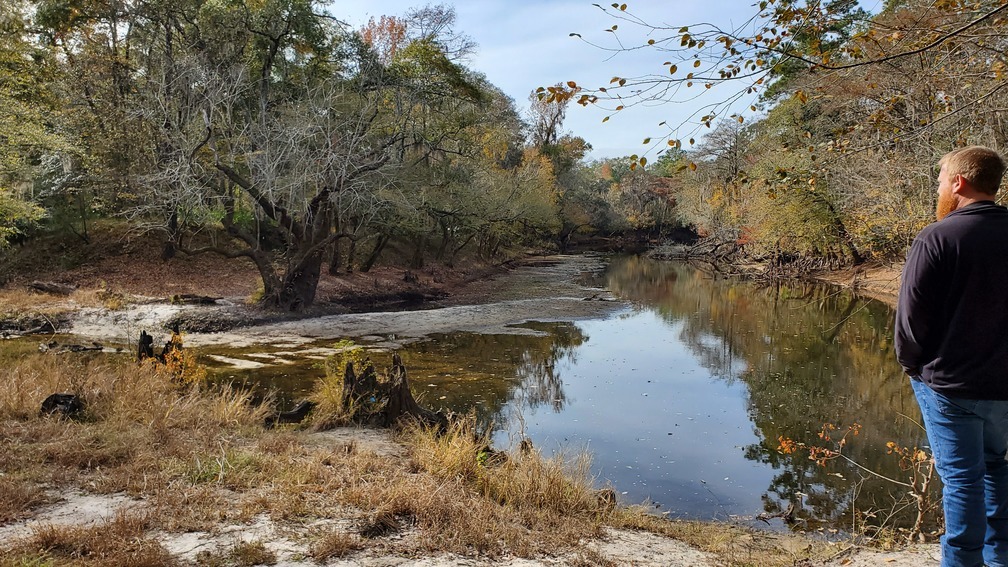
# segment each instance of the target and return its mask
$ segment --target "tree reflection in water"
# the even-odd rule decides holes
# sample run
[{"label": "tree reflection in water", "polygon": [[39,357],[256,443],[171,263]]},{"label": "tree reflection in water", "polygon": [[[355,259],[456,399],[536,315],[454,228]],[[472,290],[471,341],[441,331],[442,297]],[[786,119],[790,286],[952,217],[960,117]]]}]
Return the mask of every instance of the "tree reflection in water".
[{"label": "tree reflection in water", "polygon": [[[885,442],[891,440],[907,445],[927,443],[917,423],[920,416],[905,377],[895,361],[892,345],[892,311],[881,303],[859,298],[847,292],[808,283],[793,283],[760,287],[751,283],[715,278],[687,265],[651,261],[637,256],[615,259],[600,283],[616,293],[648,305],[670,324],[681,324],[679,338],[713,377],[726,381],[742,381],[748,389],[747,409],[760,442],[744,447],[745,458],[770,465],[778,472],[762,498],[766,512],[778,513],[793,502],[804,505],[810,523],[849,526],[854,509],[890,508],[900,488],[864,474],[849,464],[836,462],[823,469],[802,454],[783,455],[777,451],[779,435],[815,444],[816,434],[824,423],[847,425],[857,422],[863,425],[862,434],[844,450],[855,461],[892,478],[906,479],[895,457],[886,454]],[[904,524],[912,520],[911,509],[900,515]]]},{"label": "tree reflection in water", "polygon": [[430,340],[409,345],[404,350],[404,360],[414,376],[423,377],[413,385],[420,391],[426,384],[439,398],[434,400],[427,399],[423,401],[434,408],[440,406],[462,412],[474,409],[481,422],[503,424],[506,420],[504,406],[510,402],[528,410],[548,405],[555,412],[563,411],[567,398],[560,369],[561,363],[576,362],[576,349],[589,339],[578,327],[570,323],[546,323],[532,322],[520,326],[522,334],[506,335],[488,335],[469,333],[430,336]]}]

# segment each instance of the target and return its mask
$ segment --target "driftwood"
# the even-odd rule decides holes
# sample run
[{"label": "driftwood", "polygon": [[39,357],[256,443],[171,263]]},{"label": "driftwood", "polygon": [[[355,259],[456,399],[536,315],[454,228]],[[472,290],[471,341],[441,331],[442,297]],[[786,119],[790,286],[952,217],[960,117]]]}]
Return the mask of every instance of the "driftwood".
[{"label": "driftwood", "polygon": [[405,417],[417,419],[429,425],[443,427],[447,426],[447,419],[441,414],[420,406],[413,396],[409,386],[407,371],[398,354],[393,354],[393,364],[387,381],[379,381],[373,365],[368,364],[359,377],[355,373],[352,362],[347,364],[344,376],[343,391],[344,406],[361,408],[357,418],[366,421],[376,421],[384,426],[389,426]]},{"label": "driftwood", "polygon": [[75,418],[82,414],[84,409],[84,404],[82,399],[74,394],[56,393],[49,396],[42,402],[40,412],[43,415],[58,415],[62,417]]},{"label": "driftwood", "polygon": [[40,323],[36,321],[28,322],[29,325],[35,324],[35,327],[25,328],[15,322],[6,322],[0,323],[0,335],[4,338],[14,338],[39,334],[52,334],[56,333],[57,327],[53,322],[46,320]]},{"label": "driftwood", "polygon": [[199,305],[207,305],[214,304],[221,298],[217,297],[206,296],[191,294],[176,294],[171,297],[171,303],[174,304]]},{"label": "driftwood", "polygon": [[315,407],[315,403],[307,400],[303,400],[296,405],[292,410],[284,412],[278,412],[266,417],[264,421],[264,426],[268,429],[272,428],[280,424],[291,423],[299,423],[305,419],[310,412]]},{"label": "driftwood", "polygon": [[44,353],[49,352],[60,354],[71,352],[75,353],[79,352],[96,351],[102,351],[104,346],[94,341],[91,345],[69,344],[62,345],[55,341],[51,341],[44,343],[40,343],[39,347],[39,351]]},{"label": "driftwood", "polygon": [[55,282],[40,281],[36,280],[27,285],[29,288],[46,293],[61,295],[69,295],[76,291],[77,286],[68,284],[62,284]]}]

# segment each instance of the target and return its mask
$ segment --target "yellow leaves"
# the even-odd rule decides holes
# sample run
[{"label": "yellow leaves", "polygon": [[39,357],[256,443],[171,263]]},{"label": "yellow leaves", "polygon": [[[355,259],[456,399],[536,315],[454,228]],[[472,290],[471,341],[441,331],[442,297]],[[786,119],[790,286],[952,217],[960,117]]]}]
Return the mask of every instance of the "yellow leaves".
[{"label": "yellow leaves", "polygon": [[645,145],[649,144],[651,140],[651,138],[650,137],[646,137],[643,141],[642,144]]},{"label": "yellow leaves", "polygon": [[698,59],[695,59],[693,63],[693,67],[696,68],[700,67],[701,63],[702,62]]},{"label": "yellow leaves", "polygon": [[674,75],[676,73],[677,69],[677,65],[672,65],[669,67],[669,71],[670,75]]},{"label": "yellow leaves", "polygon": [[654,39],[649,39],[647,43],[649,45],[654,45],[656,43]]},{"label": "yellow leaves", "polygon": [[612,3],[611,6],[622,11],[626,11],[627,9],[627,4]]},{"label": "yellow leaves", "polygon": [[808,96],[806,92],[802,90],[798,90],[794,93],[793,97],[798,99],[803,104],[807,102],[808,98]]},{"label": "yellow leaves", "polygon": [[579,88],[575,81],[569,81],[566,83],[569,88],[577,90]]},{"label": "yellow leaves", "polygon": [[697,167],[697,165],[696,163],[691,161],[688,166],[691,171],[696,171]]}]

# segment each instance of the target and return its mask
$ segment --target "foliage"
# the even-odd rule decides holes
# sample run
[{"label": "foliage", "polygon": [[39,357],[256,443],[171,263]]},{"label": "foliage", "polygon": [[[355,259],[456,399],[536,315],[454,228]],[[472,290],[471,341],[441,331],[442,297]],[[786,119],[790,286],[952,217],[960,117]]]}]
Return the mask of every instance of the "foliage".
[{"label": "foliage", "polygon": [[[831,423],[825,423],[818,434],[819,439],[828,445],[808,444],[782,436],[778,437],[778,451],[786,455],[794,454],[800,450],[806,452],[809,459],[821,467],[827,467],[830,462],[839,459],[851,464],[864,473],[881,479],[901,487],[906,490],[916,508],[917,516],[912,527],[907,534],[907,541],[923,540],[922,528],[930,515],[936,512],[940,515],[940,503],[932,502],[931,486],[935,471],[934,461],[931,455],[916,446],[911,450],[892,441],[887,442],[887,453],[898,457],[900,470],[907,475],[905,480],[888,477],[868,468],[849,457],[844,451],[850,439],[858,436],[861,430],[860,424],[855,423],[845,428],[839,427]],[[868,510],[862,517],[862,530],[868,535],[879,534],[895,528],[887,523],[892,518],[875,510]]]}]

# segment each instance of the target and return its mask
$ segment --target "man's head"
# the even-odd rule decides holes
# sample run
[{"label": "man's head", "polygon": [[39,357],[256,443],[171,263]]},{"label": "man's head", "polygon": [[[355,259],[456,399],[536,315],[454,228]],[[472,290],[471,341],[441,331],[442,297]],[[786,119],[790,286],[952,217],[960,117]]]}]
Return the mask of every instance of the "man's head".
[{"label": "man's head", "polygon": [[939,178],[938,201],[936,216],[940,220],[952,211],[971,202],[988,199],[997,193],[1006,169],[1006,162],[995,150],[980,146],[971,146],[952,151],[941,158]]}]

